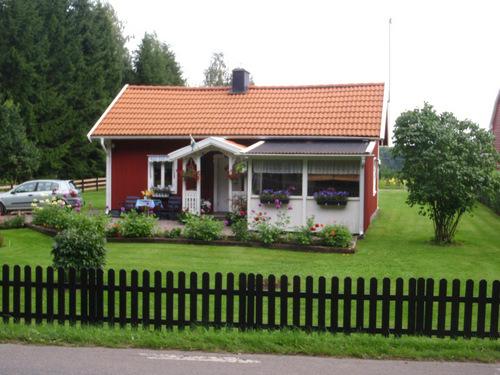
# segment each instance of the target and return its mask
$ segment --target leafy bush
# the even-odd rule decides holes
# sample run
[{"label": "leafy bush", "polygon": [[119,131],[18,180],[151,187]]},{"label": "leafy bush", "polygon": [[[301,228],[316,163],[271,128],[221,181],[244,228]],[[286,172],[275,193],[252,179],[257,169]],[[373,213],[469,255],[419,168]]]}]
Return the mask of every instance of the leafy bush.
[{"label": "leafy bush", "polygon": [[187,238],[202,240],[206,242],[217,240],[222,238],[222,232],[224,227],[222,222],[214,219],[212,216],[206,216],[204,215],[200,217],[193,215],[189,215],[186,221],[186,226],[184,234]]},{"label": "leafy bush", "polygon": [[231,229],[234,236],[235,240],[240,241],[245,243],[249,242],[251,238],[250,233],[248,230],[248,225],[246,217],[237,220],[232,223]]},{"label": "leafy bush", "polygon": [[106,239],[99,233],[91,231],[85,228],[70,228],[61,232],[56,236],[52,245],[53,249],[51,253],[53,256],[53,263],[54,267],[75,267],[78,273],[83,267],[92,268],[98,268],[104,266],[105,262],[106,248]]},{"label": "leafy bush", "polygon": [[26,216],[23,214],[18,214],[9,218],[4,217],[0,218],[0,229],[7,229],[22,228],[24,225],[26,221]]},{"label": "leafy bush", "polygon": [[293,232],[289,233],[288,237],[291,241],[300,245],[308,245],[314,242],[315,236],[315,229],[313,230],[310,228],[316,228],[314,222],[314,217],[307,219],[307,223],[305,226],[295,227]]},{"label": "leafy bush", "polygon": [[148,215],[145,213],[138,214],[134,209],[128,213],[121,213],[122,220],[119,221],[120,232],[122,236],[130,238],[138,238],[153,237],[157,233],[158,227],[158,220],[155,215]]},{"label": "leafy bush", "polygon": [[72,209],[70,206],[66,206],[63,202],[59,202],[54,199],[51,200],[47,199],[42,202],[35,202],[31,205],[35,207],[32,213],[32,224],[37,225],[51,227],[57,229],[67,229],[69,224],[69,216]]},{"label": "leafy bush", "polygon": [[281,240],[286,228],[290,222],[290,219],[287,213],[288,210],[291,210],[291,205],[286,209],[279,204],[276,204],[277,214],[277,220],[274,222],[271,221],[271,217],[266,215],[267,213],[252,211],[254,215],[252,219],[251,229],[255,231],[253,238],[261,241],[268,246]]},{"label": "leafy bush", "polygon": [[351,244],[352,239],[352,235],[349,230],[346,226],[332,225],[325,225],[322,231],[318,232],[318,237],[321,238],[322,244],[328,246],[346,248]]},{"label": "leafy bush", "polygon": [[174,228],[169,231],[170,230],[165,230],[164,235],[165,238],[173,238],[175,239],[180,237],[182,230],[181,228]]}]

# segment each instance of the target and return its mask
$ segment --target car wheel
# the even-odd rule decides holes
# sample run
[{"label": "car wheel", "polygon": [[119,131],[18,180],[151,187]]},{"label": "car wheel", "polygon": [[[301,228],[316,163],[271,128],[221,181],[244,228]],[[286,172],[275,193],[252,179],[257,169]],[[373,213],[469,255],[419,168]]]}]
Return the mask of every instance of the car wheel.
[{"label": "car wheel", "polygon": [[1,202],[0,205],[0,214],[2,215],[6,215],[8,213],[5,207]]}]

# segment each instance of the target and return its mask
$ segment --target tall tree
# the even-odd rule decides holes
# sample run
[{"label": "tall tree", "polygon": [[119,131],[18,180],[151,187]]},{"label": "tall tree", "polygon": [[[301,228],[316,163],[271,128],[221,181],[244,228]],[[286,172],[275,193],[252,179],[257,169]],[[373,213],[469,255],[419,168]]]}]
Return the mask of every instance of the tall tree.
[{"label": "tall tree", "polygon": [[210,87],[223,86],[230,86],[232,83],[232,76],[224,61],[224,55],[222,52],[212,53],[212,56],[209,67],[204,71],[205,78],[204,82],[204,86]]},{"label": "tall tree", "polygon": [[175,55],[170,49],[168,45],[159,41],[157,37],[156,33],[150,34],[146,33],[134,55],[135,78],[134,83],[141,85],[155,85],[178,86],[185,86],[185,81],[182,77],[182,72],[180,66],[175,59]]},{"label": "tall tree", "polygon": [[4,102],[0,94],[0,123],[1,127],[0,138],[0,169],[2,172],[2,178],[13,185],[23,179],[30,177],[38,169],[40,156],[33,143],[29,142],[26,136],[26,131],[19,112],[19,108],[10,99]]},{"label": "tall tree", "polygon": [[121,87],[128,53],[124,47],[125,40],[120,34],[120,26],[112,9],[96,0],[10,0],[0,2],[0,93],[20,104],[21,116],[25,122],[28,138],[33,141],[42,153],[42,164],[39,172],[40,176],[51,176],[65,178],[89,177],[104,172],[104,156],[97,144],[89,144],[85,136]]},{"label": "tall tree", "polygon": [[492,134],[469,120],[459,121],[450,113],[437,114],[431,105],[426,103],[423,109],[417,109],[401,114],[397,120],[394,133],[395,143],[392,154],[402,158],[403,165],[399,176],[407,181],[408,195],[407,202],[410,206],[417,205],[421,207],[419,213],[432,219],[434,224],[435,240],[439,243],[448,243],[452,241],[462,215],[466,212],[471,212],[475,206],[475,199],[482,190],[492,192],[499,187],[493,173],[500,161],[500,157],[494,147]]}]

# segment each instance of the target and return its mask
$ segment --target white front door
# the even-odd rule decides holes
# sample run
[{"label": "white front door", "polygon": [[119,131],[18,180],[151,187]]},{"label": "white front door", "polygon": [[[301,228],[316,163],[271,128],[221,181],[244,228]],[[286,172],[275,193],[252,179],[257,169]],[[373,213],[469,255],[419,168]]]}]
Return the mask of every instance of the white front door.
[{"label": "white front door", "polygon": [[214,162],[215,166],[214,171],[215,176],[214,177],[214,212],[229,212],[229,181],[227,176],[226,171],[228,167],[228,158],[219,154],[214,157]]}]

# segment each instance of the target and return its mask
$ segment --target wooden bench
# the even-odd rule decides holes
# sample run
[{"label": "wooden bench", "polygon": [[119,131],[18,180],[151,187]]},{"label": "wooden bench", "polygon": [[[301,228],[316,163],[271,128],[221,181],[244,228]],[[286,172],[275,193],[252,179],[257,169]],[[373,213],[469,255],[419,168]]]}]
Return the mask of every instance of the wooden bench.
[{"label": "wooden bench", "polygon": [[181,211],[182,205],[182,198],[180,197],[169,197],[168,201],[164,206],[163,208],[160,208],[159,213],[159,217],[160,219],[165,218],[171,220],[175,220],[179,211]]}]

